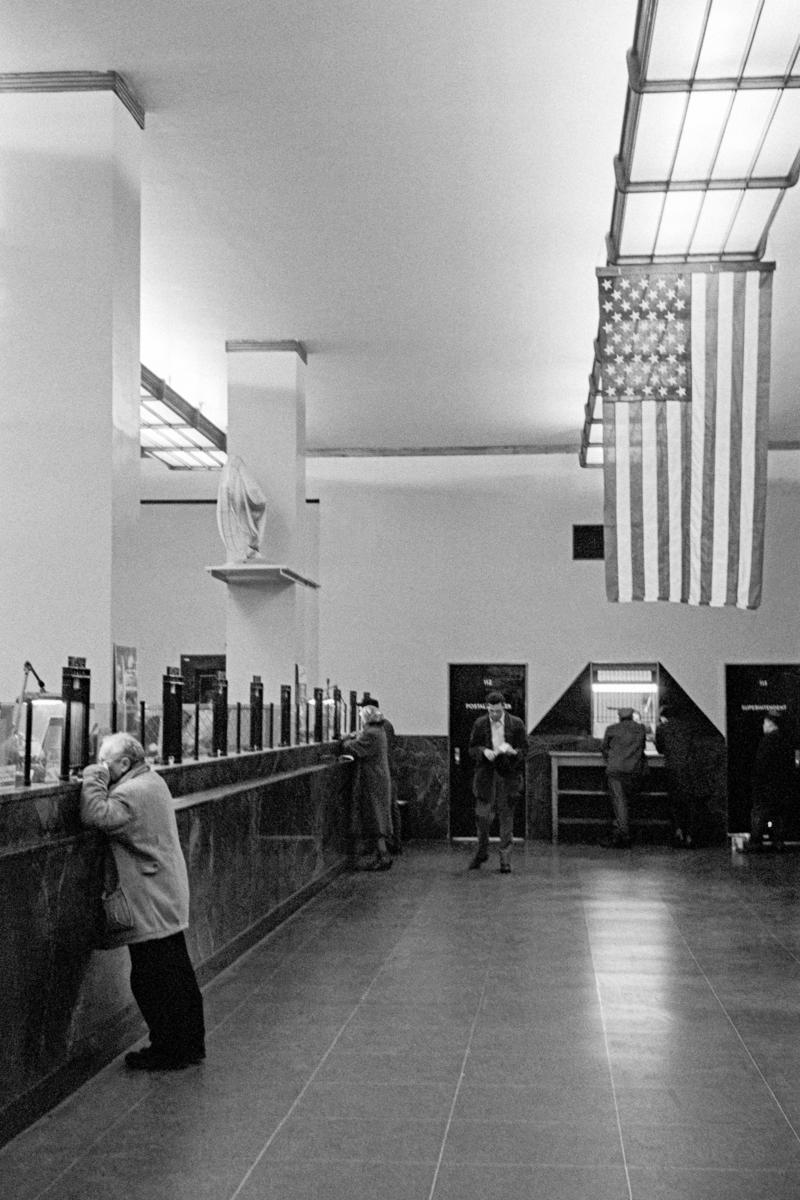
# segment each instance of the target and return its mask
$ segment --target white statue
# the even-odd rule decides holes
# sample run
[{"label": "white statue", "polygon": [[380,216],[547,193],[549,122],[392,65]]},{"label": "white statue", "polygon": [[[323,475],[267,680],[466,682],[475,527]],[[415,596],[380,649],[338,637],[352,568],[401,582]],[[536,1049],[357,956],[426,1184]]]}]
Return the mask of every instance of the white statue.
[{"label": "white statue", "polygon": [[228,562],[243,562],[261,558],[260,548],[266,522],[267,500],[258,484],[248,472],[241,458],[235,456],[228,459],[222,470],[217,499],[217,521],[220,534],[228,554]]}]

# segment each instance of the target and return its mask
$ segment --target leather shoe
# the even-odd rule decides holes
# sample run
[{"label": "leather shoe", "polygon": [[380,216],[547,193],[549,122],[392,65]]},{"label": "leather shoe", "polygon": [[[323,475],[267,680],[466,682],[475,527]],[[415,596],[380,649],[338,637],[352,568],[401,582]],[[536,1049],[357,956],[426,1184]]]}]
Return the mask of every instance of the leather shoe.
[{"label": "leather shoe", "polygon": [[468,868],[470,870],[475,870],[480,868],[483,863],[487,861],[489,855],[478,853],[476,853],[470,861]]},{"label": "leather shoe", "polygon": [[599,845],[604,848],[623,849],[627,849],[631,848],[631,841],[630,837],[616,835],[600,841]]},{"label": "leather shoe", "polygon": [[388,870],[392,867],[393,859],[389,854],[382,856],[380,855],[364,869],[368,871],[384,871]]},{"label": "leather shoe", "polygon": [[506,863],[502,863],[500,866],[500,873],[505,874],[511,873],[512,869],[510,864]]},{"label": "leather shoe", "polygon": [[178,1056],[165,1054],[149,1046],[137,1051],[133,1051],[126,1054],[124,1059],[126,1067],[132,1070],[145,1070],[149,1071],[162,1070],[181,1070],[202,1062],[205,1057],[204,1051],[191,1055]]}]

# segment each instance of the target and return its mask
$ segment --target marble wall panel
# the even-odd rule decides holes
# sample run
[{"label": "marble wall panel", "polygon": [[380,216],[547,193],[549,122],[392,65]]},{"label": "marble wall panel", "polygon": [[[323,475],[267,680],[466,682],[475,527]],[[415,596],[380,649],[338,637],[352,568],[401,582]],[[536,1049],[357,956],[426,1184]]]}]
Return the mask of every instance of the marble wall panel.
[{"label": "marble wall panel", "polygon": [[397,775],[398,799],[403,807],[403,821],[404,839],[447,840],[449,827],[449,739],[443,736],[397,736],[394,753]]}]

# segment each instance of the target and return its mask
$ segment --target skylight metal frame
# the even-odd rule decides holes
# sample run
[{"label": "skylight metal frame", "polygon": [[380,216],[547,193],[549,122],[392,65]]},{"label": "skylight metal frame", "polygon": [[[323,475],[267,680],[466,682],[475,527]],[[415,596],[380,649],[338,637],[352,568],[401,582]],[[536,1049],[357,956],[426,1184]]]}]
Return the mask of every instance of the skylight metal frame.
[{"label": "skylight metal frame", "polygon": [[[800,27],[792,7],[781,0],[638,0],[633,46],[627,53],[628,80],[619,151],[614,161],[615,192],[606,244],[608,266],[708,263],[751,263],[763,260],[769,233],[786,191],[797,183],[800,173],[800,123],[785,117],[798,111],[797,100],[782,109],[786,95],[800,88]],[[579,454],[581,466],[602,466],[602,375],[595,346]],[[640,177],[637,172],[637,142],[643,125],[663,138],[659,147],[647,141],[650,159],[669,163],[660,175]],[[651,116],[648,100],[672,95],[683,97],[683,109],[671,134]],[[717,106],[717,123],[706,143],[696,137],[692,152],[687,151],[689,134],[702,128],[703,97],[713,93],[727,98]],[[736,99],[753,92],[765,93],[759,129],[757,105],[750,103],[750,141],[744,139],[748,103]],[[682,161],[699,161],[698,147],[705,151],[706,171],[684,176],[675,166]],[[717,164],[734,161],[741,147],[737,173],[717,173]],[[758,170],[767,159],[773,165],[778,150],[785,172]],[[638,222],[641,244],[630,245]],[[785,29],[787,15],[794,24]]]},{"label": "skylight metal frame", "polygon": [[[739,29],[744,39],[727,58],[738,65],[734,73],[716,75],[703,73],[704,55],[709,57],[709,42],[725,25],[724,18],[734,0],[693,0],[639,0],[633,46],[627,53],[628,83],[619,152],[614,161],[616,187],[607,244],[608,265],[704,261],[736,262],[759,260],[764,256],[768,234],[786,190],[800,178],[800,144],[796,148],[785,174],[759,174],[758,163],[774,124],[784,91],[800,88],[800,29],[791,29],[781,70],[769,74],[751,73],[747,68],[759,44],[759,29],[768,29],[780,14],[779,0],[735,0],[736,10],[750,26]],[[647,97],[676,93],[685,98],[683,119],[670,156],[670,168],[661,178],[637,179],[635,175],[636,142]],[[686,143],[688,111],[693,98],[709,92],[728,93],[727,109],[717,130],[716,145],[706,172],[693,178],[676,177],[675,164]],[[762,127],[742,155],[749,166],[733,177],[716,177],[713,169],[725,137],[729,133],[739,93],[756,90],[770,92],[774,98]],[[663,46],[668,40],[667,22],[671,19],[686,25],[686,9],[702,10],[689,70],[679,78],[651,74],[651,61],[656,41]],[[685,239],[680,250],[659,251],[659,240],[669,199],[679,193],[695,193],[698,201],[695,219],[685,224]],[[660,213],[653,224],[649,247],[641,245],[633,249],[626,245],[626,220],[629,216],[629,197],[650,193],[660,197]],[[698,245],[696,238],[705,198],[712,192],[734,193],[732,217],[715,245]],[[755,240],[735,241],[736,221],[750,192],[769,191],[775,194]]]},{"label": "skylight metal frame", "polygon": [[172,470],[217,470],[226,462],[227,446],[225,433],[153,372],[141,364],[140,423],[142,442],[140,446],[141,457],[156,459]]}]

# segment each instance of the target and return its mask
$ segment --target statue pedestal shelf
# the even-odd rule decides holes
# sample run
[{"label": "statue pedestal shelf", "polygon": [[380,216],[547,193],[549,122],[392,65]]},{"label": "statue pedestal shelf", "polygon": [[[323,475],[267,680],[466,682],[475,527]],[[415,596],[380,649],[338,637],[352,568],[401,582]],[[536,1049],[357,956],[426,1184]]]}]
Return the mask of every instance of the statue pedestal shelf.
[{"label": "statue pedestal shelf", "polygon": [[287,566],[255,561],[248,561],[239,563],[227,563],[216,566],[209,566],[205,569],[216,579],[235,585],[285,586],[297,584],[317,590],[321,585]]}]

